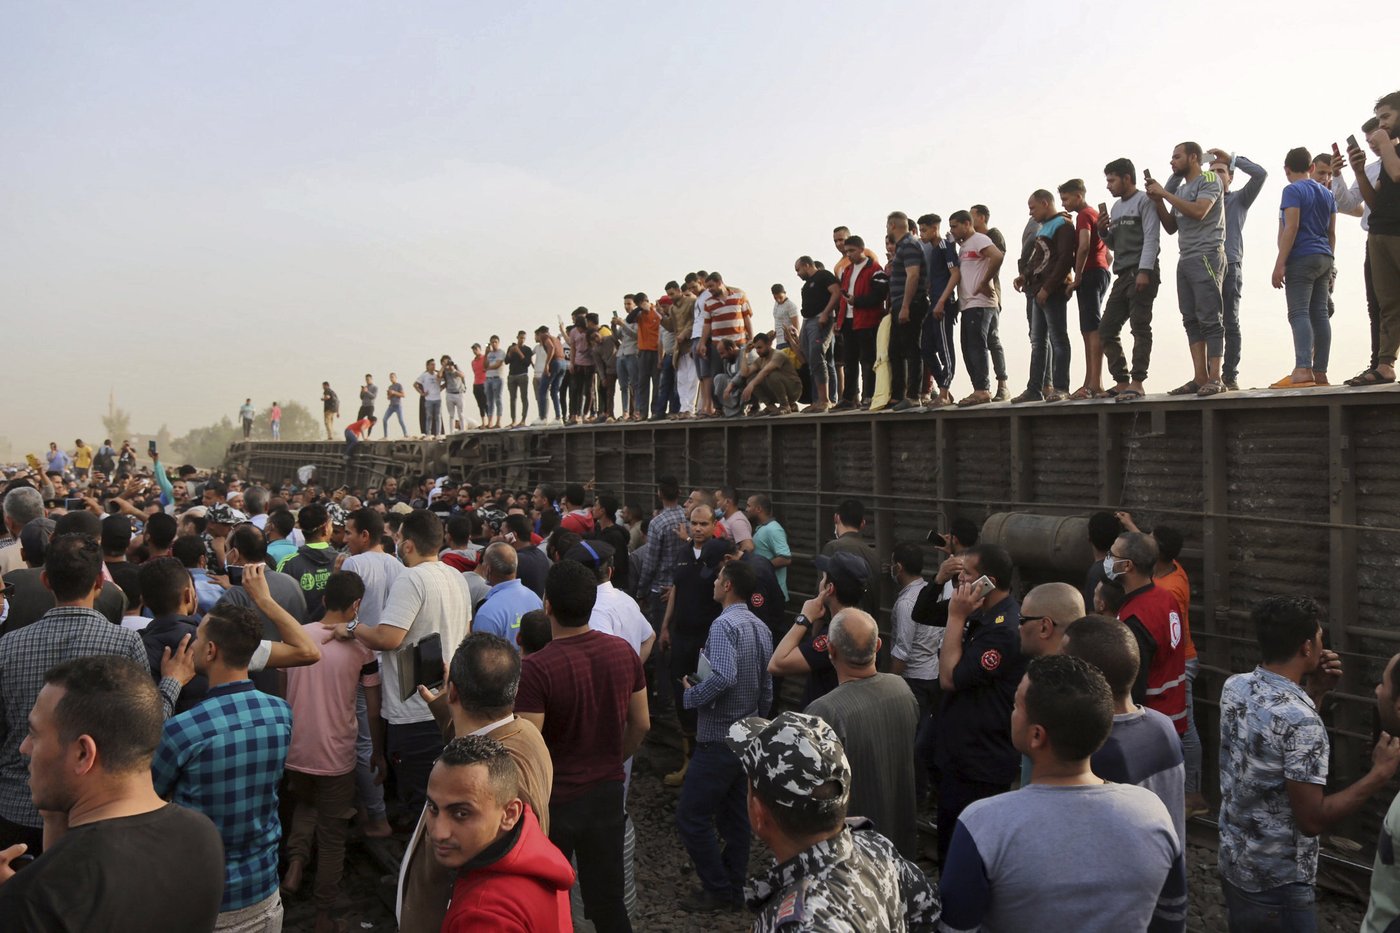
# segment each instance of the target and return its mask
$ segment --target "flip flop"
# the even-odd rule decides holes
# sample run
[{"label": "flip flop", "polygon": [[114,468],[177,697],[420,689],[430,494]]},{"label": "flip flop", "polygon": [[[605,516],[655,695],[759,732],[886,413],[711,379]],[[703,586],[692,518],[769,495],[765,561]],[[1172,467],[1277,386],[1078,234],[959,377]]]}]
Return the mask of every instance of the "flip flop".
[{"label": "flip flop", "polygon": [[1345,385],[1355,387],[1361,387],[1394,383],[1396,381],[1394,377],[1387,378],[1375,368],[1371,368],[1350,379],[1345,380]]},{"label": "flip flop", "polygon": [[1226,392],[1223,382],[1217,381],[1210,381],[1199,387],[1197,393],[1198,397],[1208,397]]},{"label": "flip flop", "polygon": [[1081,387],[1069,396],[1069,400],[1074,401],[1090,400],[1098,397],[1093,390],[1087,387]]},{"label": "flip flop", "polygon": [[1192,395],[1200,393],[1201,385],[1192,380],[1175,389],[1169,390],[1168,395],[1173,396]]},{"label": "flip flop", "polygon": [[971,407],[990,403],[992,400],[990,396],[983,398],[978,398],[974,393],[957,402],[957,407]]},{"label": "flip flop", "polygon": [[1294,381],[1292,376],[1287,376],[1282,379],[1270,385],[1270,389],[1284,389],[1313,387],[1317,386],[1314,380]]},{"label": "flip flop", "polygon": [[1138,391],[1134,389],[1129,388],[1119,391],[1114,397],[1115,402],[1128,402],[1144,399],[1144,393]]}]

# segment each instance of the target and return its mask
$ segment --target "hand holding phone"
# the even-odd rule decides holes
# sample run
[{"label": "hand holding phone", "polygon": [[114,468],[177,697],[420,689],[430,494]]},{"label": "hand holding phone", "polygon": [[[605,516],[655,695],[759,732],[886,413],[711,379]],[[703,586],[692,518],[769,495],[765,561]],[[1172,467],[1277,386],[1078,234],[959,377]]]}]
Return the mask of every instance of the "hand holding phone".
[{"label": "hand holding phone", "polygon": [[1351,134],[1347,136],[1347,141],[1350,148],[1359,149],[1359,144],[1355,135]]},{"label": "hand holding phone", "polygon": [[995,584],[987,575],[981,575],[973,584],[975,594],[978,599],[983,599],[996,588]]}]

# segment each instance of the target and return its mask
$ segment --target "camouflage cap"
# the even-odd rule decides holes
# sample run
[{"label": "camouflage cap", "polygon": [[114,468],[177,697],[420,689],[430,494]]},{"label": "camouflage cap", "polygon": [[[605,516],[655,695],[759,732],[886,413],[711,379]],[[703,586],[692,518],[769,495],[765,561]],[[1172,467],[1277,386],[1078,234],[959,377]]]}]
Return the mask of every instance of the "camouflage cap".
[{"label": "camouflage cap", "polygon": [[216,503],[206,508],[205,516],[208,522],[220,524],[235,525],[247,522],[248,518],[244,513],[223,503]]},{"label": "camouflage cap", "polygon": [[[844,807],[850,797],[851,773],[843,746],[829,724],[819,717],[792,712],[783,712],[770,721],[759,717],[746,718],[731,725],[726,738],[727,744],[740,758],[752,783],[765,799],[778,806],[815,813],[834,812]],[[816,797],[817,789],[833,782],[839,784],[839,791],[830,797]]]},{"label": "camouflage cap", "polygon": [[326,508],[333,527],[345,527],[348,514],[347,510],[341,505],[337,503],[328,503]]}]

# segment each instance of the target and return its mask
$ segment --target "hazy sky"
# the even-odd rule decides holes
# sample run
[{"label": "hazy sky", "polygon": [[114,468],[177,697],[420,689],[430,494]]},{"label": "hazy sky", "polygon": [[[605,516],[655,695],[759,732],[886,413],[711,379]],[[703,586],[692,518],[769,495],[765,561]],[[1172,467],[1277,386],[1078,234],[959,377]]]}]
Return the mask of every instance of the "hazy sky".
[{"label": "hazy sky", "polygon": [[[1375,98],[1400,83],[1391,58],[1369,49],[1348,9],[1236,4],[1216,19],[1206,7],[1105,4],[784,3],[308,3],[8,3],[0,46],[0,287],[9,406],[0,430],[21,454],[50,440],[99,437],[110,388],[141,432],[167,424],[175,434],[235,412],[245,396],[317,404],[320,380],[329,378],[350,409],[363,372],[412,380],[429,354],[468,358],[471,342],[550,322],[580,304],[607,314],[627,291],[660,292],[666,280],[703,267],[750,291],[760,322],[771,324],[770,284],[797,286],[791,261],[803,252],[834,262],[829,230],[838,222],[877,240],[889,210],[948,213],[981,200],[1013,242],[1024,224],[1028,192],[1078,176],[1104,201],[1101,166],[1121,154],[1165,180],[1171,146],[1185,138],[1247,154],[1271,172],[1246,229],[1243,385],[1267,385],[1293,366],[1283,296],[1269,286],[1284,152],[1300,144],[1315,151],[1358,131]],[[1332,380],[1340,381],[1365,365],[1369,344],[1361,285],[1362,237],[1354,218],[1340,218]],[[1151,391],[1165,391],[1189,375],[1185,341],[1172,287],[1157,304]],[[1024,386],[1027,356],[1021,307],[1012,304],[1002,320],[1014,391]],[[1374,36],[1393,36],[1400,14],[1366,3]],[[1163,281],[1174,281],[1177,243],[1165,240]],[[1073,385],[1083,374],[1074,327]]]}]

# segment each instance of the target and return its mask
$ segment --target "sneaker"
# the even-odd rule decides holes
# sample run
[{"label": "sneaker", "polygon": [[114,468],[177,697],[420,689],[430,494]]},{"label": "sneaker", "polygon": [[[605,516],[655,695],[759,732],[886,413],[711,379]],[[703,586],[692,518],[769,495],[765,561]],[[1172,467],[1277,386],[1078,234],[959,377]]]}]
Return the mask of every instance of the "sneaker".
[{"label": "sneaker", "polygon": [[913,410],[921,407],[911,400],[906,398],[901,400],[893,406],[892,410],[896,412],[903,412]]},{"label": "sneaker", "polygon": [[852,401],[842,400],[831,409],[833,411],[847,411],[856,409],[856,404]]},{"label": "sneaker", "polygon": [[1033,402],[1044,401],[1045,397],[1043,393],[1029,389],[1009,400],[1013,404],[1019,404]]},{"label": "sneaker", "polygon": [[1227,391],[1241,391],[1236,379],[1224,380],[1224,386]]},{"label": "sneaker", "polygon": [[1004,402],[1009,401],[1010,397],[1008,388],[1003,384],[999,384],[995,394],[992,396],[991,401],[996,402]]}]

